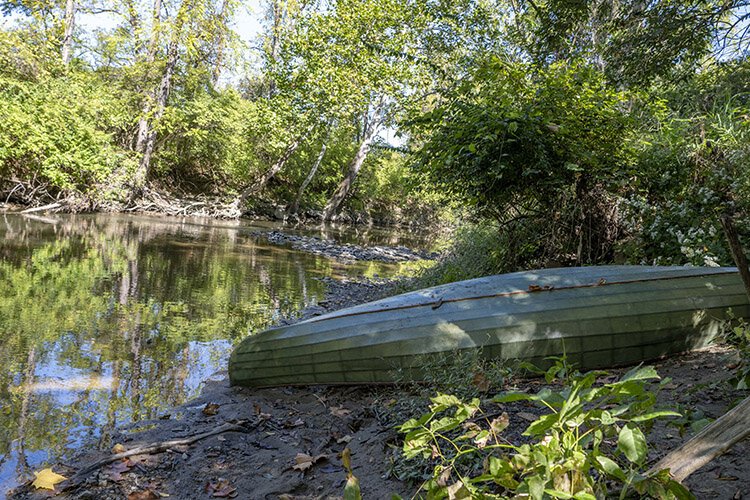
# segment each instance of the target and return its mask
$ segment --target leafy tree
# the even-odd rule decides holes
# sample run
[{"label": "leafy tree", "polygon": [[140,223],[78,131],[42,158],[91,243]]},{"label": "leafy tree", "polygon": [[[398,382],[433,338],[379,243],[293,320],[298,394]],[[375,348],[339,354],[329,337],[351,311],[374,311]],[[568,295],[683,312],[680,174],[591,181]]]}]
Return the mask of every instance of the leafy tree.
[{"label": "leafy tree", "polygon": [[425,138],[416,154],[419,163],[433,182],[502,224],[529,218],[553,218],[560,227],[560,251],[572,253],[577,262],[592,262],[611,255],[613,243],[605,228],[608,222],[597,206],[606,193],[618,190],[623,183],[627,183],[632,161],[627,139],[633,132],[633,123],[627,111],[628,95],[612,89],[596,69],[584,64],[568,65],[558,63],[540,71],[527,64],[493,58],[463,82],[451,101],[430,111],[414,124],[415,138]]}]

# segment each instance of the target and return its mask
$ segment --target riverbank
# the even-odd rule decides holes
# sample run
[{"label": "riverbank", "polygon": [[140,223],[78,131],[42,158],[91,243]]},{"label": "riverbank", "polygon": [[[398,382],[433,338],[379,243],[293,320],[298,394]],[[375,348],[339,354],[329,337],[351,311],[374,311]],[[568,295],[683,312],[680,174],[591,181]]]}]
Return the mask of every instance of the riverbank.
[{"label": "riverbank", "polygon": [[[250,200],[249,205],[240,207],[236,198],[205,194],[178,193],[152,186],[144,188],[141,198],[130,200],[102,199],[98,200],[76,195],[72,195],[55,199],[47,197],[12,201],[12,196],[0,201],[0,211],[19,212],[94,213],[116,213],[162,215],[177,217],[205,217],[217,219],[235,219],[281,221],[292,224],[317,224],[325,222],[322,210],[307,208],[292,212],[288,203],[261,199]],[[358,226],[406,227],[423,229],[427,227],[446,229],[445,214],[440,212],[436,206],[425,206],[420,209],[407,211],[400,210],[371,211],[342,209],[335,217],[335,223]]]},{"label": "riverbank", "polygon": [[[128,450],[156,442],[161,443],[198,436],[233,424],[232,430],[201,439],[189,445],[167,444],[162,452],[138,455],[96,468],[83,477],[75,474],[111,454],[109,450],[84,450],[71,461],[54,465],[55,472],[74,478],[58,496],[62,498],[93,499],[203,498],[304,499],[341,497],[346,476],[339,454],[346,448],[350,448],[354,474],[359,478],[364,499],[387,498],[394,492],[410,498],[426,470],[400,460],[400,440],[394,426],[421,413],[433,391],[452,389],[411,384],[391,387],[326,387],[251,389],[230,387],[223,372],[207,381],[201,396],[154,419],[118,428],[112,442]],[[650,435],[650,463],[686,441],[706,419],[718,418],[747,392],[731,390],[722,381],[729,375],[737,354],[729,348],[714,347],[654,363],[660,376],[671,379],[658,394],[659,406],[680,410],[685,417],[672,425],[657,425]],[[750,495],[750,446],[745,441],[689,478],[687,484],[699,498],[739,499]],[[393,294],[399,284],[386,281],[345,281],[327,280],[328,296],[319,306],[302,311],[298,320]],[[508,378],[473,387],[483,400],[483,409],[489,414],[499,411],[490,398],[501,388],[536,392],[544,386],[541,380]],[[540,409],[525,402],[506,405],[501,409],[510,415],[510,426],[505,435],[518,438],[531,419],[540,414]],[[50,495],[27,484],[10,496],[19,499],[44,499]],[[612,370],[613,375],[623,374],[624,369]]]}]

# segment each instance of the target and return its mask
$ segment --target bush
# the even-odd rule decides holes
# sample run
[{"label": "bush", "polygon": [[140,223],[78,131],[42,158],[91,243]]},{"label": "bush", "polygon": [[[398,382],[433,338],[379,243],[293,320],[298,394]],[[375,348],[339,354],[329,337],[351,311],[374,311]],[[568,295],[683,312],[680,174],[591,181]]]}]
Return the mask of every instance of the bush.
[{"label": "bush", "polygon": [[0,151],[0,178],[22,182],[34,182],[45,187],[52,194],[63,191],[74,191],[103,198],[110,189],[112,177],[119,173],[126,175],[135,165],[133,158],[113,143],[112,134],[123,124],[120,120],[123,115],[117,89],[103,84],[91,75],[74,75],[37,82],[24,82],[0,76]]}]

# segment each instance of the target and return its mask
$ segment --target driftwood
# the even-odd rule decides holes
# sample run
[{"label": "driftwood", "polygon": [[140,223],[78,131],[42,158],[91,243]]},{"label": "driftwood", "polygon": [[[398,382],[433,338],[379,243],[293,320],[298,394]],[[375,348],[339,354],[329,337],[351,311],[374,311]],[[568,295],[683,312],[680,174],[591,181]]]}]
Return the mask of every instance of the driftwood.
[{"label": "driftwood", "polygon": [[26,214],[27,214],[40,211],[51,210],[59,208],[63,205],[57,202],[49,204],[43,206],[30,208],[22,211],[19,213]]},{"label": "driftwood", "polygon": [[669,469],[672,477],[680,482],[700,468],[727,451],[735,444],[750,436],[750,398],[747,398],[733,409],[709,425],[679,448],[669,453],[650,469],[652,474],[665,469]]},{"label": "driftwood", "polygon": [[166,441],[152,443],[134,448],[121,453],[117,453],[96,462],[76,472],[75,474],[68,482],[70,486],[77,484],[92,472],[104,466],[119,460],[133,456],[140,455],[160,453],[177,446],[187,446],[206,438],[226,432],[248,432],[259,425],[259,423],[249,426],[243,425],[244,421],[237,424],[226,423],[212,430],[199,434],[190,437]]}]

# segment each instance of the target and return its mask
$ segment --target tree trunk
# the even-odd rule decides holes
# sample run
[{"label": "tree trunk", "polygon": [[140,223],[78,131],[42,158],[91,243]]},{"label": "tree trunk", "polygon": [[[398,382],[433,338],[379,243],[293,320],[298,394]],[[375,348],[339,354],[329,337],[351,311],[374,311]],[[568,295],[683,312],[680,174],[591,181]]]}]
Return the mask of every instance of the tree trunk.
[{"label": "tree trunk", "polygon": [[67,0],[66,4],[64,22],[64,34],[62,42],[62,61],[65,66],[68,66],[71,58],[72,52],[73,33],[75,28],[75,19],[76,5],[75,0]]},{"label": "tree trunk", "polygon": [[729,245],[734,262],[738,269],[746,291],[749,299],[750,297],[750,271],[747,258],[742,248],[734,222],[731,215],[725,214],[720,217],[720,221]]},{"label": "tree trunk", "polygon": [[211,80],[214,87],[218,82],[218,80],[221,73],[221,67],[223,63],[224,51],[226,40],[225,32],[227,24],[227,20],[230,2],[230,0],[224,0],[219,17],[219,22],[222,23],[217,36],[216,45],[216,59],[212,71]]},{"label": "tree trunk", "polygon": [[254,194],[262,190],[271,179],[280,171],[281,171],[287,162],[305,139],[311,130],[309,130],[300,136],[291,144],[287,148],[284,152],[270,168],[257,180],[251,185],[244,189],[240,194],[235,202],[238,207],[243,204]]},{"label": "tree trunk", "polygon": [[344,201],[348,195],[365,160],[369,152],[378,130],[380,124],[374,120],[366,125],[364,135],[357,152],[350,164],[347,173],[330,199],[324,210],[323,221],[335,220],[338,215]]},{"label": "tree trunk", "polygon": [[303,193],[314,177],[318,169],[321,164],[327,149],[327,143],[330,132],[329,132],[324,140],[319,154],[309,173],[299,188],[295,199],[287,213],[290,214],[296,214],[299,208],[299,204],[301,200]]},{"label": "tree trunk", "polygon": [[[148,171],[150,164],[150,151],[146,159],[146,151],[149,138],[151,134],[149,119],[149,114],[151,113],[153,96],[150,90],[144,99],[141,111],[141,115],[139,119],[135,150],[141,154],[141,159],[134,182],[135,189],[140,192],[147,177]],[[155,59],[158,46],[160,25],[161,25],[161,0],[154,0],[151,31],[146,59],[149,70]]]},{"label": "tree trunk", "polygon": [[[153,116],[153,121],[158,121],[162,117],[165,110],[171,87],[172,80],[178,59],[178,52],[177,41],[173,40],[169,47],[167,60],[158,91],[156,102],[156,111]],[[145,185],[149,173],[151,160],[157,136],[156,132],[146,121],[146,137],[141,158],[134,179],[135,194],[138,195]]]}]

